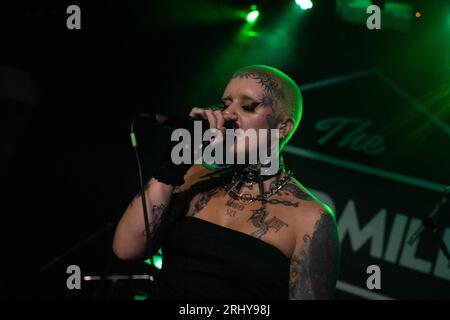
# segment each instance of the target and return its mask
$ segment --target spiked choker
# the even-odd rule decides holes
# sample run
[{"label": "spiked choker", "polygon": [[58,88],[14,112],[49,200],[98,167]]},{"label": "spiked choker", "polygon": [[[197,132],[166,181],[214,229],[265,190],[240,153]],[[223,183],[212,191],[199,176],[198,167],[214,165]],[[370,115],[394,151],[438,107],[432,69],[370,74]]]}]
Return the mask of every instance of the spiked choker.
[{"label": "spiked choker", "polygon": [[[235,165],[231,170],[231,178],[224,188],[231,197],[238,200],[243,204],[247,204],[257,200],[264,202],[271,196],[276,193],[285,186],[292,174],[290,171],[286,172],[284,167],[282,164],[276,174],[270,175],[261,175],[261,165],[249,165],[243,166]],[[240,193],[241,187],[244,186],[252,190],[254,184],[258,184],[259,188],[259,195],[254,196],[249,193]],[[277,178],[275,183],[271,184],[270,188],[266,191],[264,187],[264,181],[265,181],[275,176],[280,176],[284,171],[286,175],[279,179]]]}]

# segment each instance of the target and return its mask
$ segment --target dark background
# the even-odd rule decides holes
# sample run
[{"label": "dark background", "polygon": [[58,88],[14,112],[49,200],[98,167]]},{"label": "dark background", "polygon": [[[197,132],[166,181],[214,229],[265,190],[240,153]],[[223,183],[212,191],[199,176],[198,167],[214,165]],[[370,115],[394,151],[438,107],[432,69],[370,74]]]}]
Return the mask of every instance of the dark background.
[{"label": "dark background", "polygon": [[[411,5],[423,15],[412,19],[408,31],[368,30],[365,25],[345,22],[336,12],[336,1],[314,1],[314,7],[300,16],[292,28],[293,36],[276,48],[268,38],[281,22],[286,11],[293,8],[293,1],[140,1],[133,1],[19,2],[0,8],[1,58],[0,62],[1,218],[2,269],[0,282],[3,296],[9,298],[131,298],[146,286],[141,283],[87,283],[82,291],[68,291],[65,285],[66,267],[71,264],[80,265],[84,275],[119,274],[144,274],[147,266],[140,262],[129,263],[117,260],[111,252],[111,240],[115,223],[138,189],[137,168],[129,140],[130,121],[136,113],[149,111],[184,114],[193,107],[218,102],[227,80],[236,68],[250,64],[267,64],[281,69],[294,78],[300,86],[329,78],[362,70],[380,70],[448,127],[450,120],[449,90],[450,84],[450,10],[448,1],[398,1]],[[448,185],[450,152],[448,135],[383,81],[369,76],[346,84],[304,91],[304,117],[292,144],[322,153]],[[363,221],[379,211],[380,198],[394,210],[417,210],[404,213],[422,219],[440,196],[438,190],[409,190],[390,181],[366,179],[351,171],[340,172],[332,166],[287,155],[287,162],[304,185],[335,196],[337,219],[348,198],[366,199]],[[330,145],[318,146],[315,125],[319,119],[344,115],[370,118],[389,140],[384,156],[372,157]],[[409,278],[421,278],[415,291],[406,290],[407,279],[396,280],[402,267],[390,265],[388,295],[395,298],[449,298],[448,280],[437,280],[433,292],[427,293],[427,278],[413,273]],[[144,160],[145,176],[149,176],[167,133],[141,125],[137,131]],[[261,14],[255,28],[261,35],[239,42],[235,36],[246,22],[242,19],[229,18],[226,13],[235,10],[248,10],[251,4],[257,4]],[[364,246],[357,255],[343,241],[343,278],[363,288],[356,275],[353,280],[345,267],[371,260]],[[68,30],[66,9],[72,3],[81,7],[81,30]],[[44,271],[39,271],[44,265],[81,242],[81,246]],[[437,251],[437,245],[430,238],[423,252]],[[337,291],[340,298],[359,298],[348,293]]]}]

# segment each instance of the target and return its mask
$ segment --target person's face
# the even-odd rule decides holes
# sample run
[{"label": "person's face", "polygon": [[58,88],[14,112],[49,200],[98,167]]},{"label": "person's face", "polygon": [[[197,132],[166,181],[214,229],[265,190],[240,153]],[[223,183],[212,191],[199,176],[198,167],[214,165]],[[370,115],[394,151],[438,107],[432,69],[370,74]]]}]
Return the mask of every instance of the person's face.
[{"label": "person's face", "polygon": [[[235,122],[238,128],[245,131],[249,129],[255,129],[258,135],[260,129],[266,129],[269,131],[277,127],[278,122],[275,117],[275,113],[277,106],[276,101],[268,90],[259,83],[257,79],[242,77],[236,77],[231,80],[225,89],[222,99],[224,106],[224,112],[234,113],[238,116]],[[237,142],[234,152],[243,152],[247,153],[256,146],[251,146],[247,143],[243,145]]]}]

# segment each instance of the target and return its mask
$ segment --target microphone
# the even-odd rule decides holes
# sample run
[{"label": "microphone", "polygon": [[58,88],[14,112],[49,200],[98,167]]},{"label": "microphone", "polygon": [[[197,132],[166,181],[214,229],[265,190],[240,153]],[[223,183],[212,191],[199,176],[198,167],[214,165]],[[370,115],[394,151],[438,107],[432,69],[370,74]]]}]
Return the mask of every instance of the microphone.
[{"label": "microphone", "polygon": [[[195,127],[194,125],[194,121],[201,121],[201,136],[203,137],[204,132],[210,128],[209,121],[200,119],[194,119],[187,116],[172,115],[168,115],[160,113],[142,113],[136,115],[131,123],[131,130],[130,134],[131,142],[133,147],[137,147],[137,140],[134,131],[135,124],[137,120],[141,119],[145,119],[150,121],[151,125],[159,127],[163,127],[171,129],[185,129],[192,133]],[[236,129],[236,126],[234,120],[228,120],[230,121],[225,121],[224,125],[225,129]],[[210,109],[217,109],[217,105],[212,105]],[[224,143],[226,140],[226,135],[223,135]],[[203,142],[204,145],[210,142]]]},{"label": "microphone", "polygon": [[[202,121],[202,130],[206,130],[209,129],[209,124],[208,120],[196,119],[191,118],[187,116],[171,115],[167,115],[159,113],[142,113],[138,115],[138,117],[150,120],[151,124],[155,126],[168,128],[172,129],[176,129],[180,128],[190,130],[194,129],[194,121]],[[234,129],[236,128],[233,121],[229,120],[224,122],[225,129]]]},{"label": "microphone", "polygon": [[194,128],[194,121],[202,121],[202,128],[209,128],[209,122],[206,120],[196,120],[191,118],[187,116],[167,115],[159,113],[142,113],[137,116],[141,118],[144,118],[150,121],[152,125],[160,127],[175,129],[181,128],[185,129],[190,130]]},{"label": "microphone", "polygon": [[[155,126],[168,128],[173,129],[184,128],[182,129],[192,130],[194,127],[194,121],[201,121],[203,130],[209,129],[209,123],[207,120],[197,119],[190,118],[189,116],[169,115],[164,114],[160,113],[142,113],[138,115],[138,118],[144,118],[150,120],[151,124]],[[223,107],[221,103],[214,104],[208,105],[207,109],[219,110]],[[228,121],[224,124],[226,128],[233,128],[233,125]]]}]

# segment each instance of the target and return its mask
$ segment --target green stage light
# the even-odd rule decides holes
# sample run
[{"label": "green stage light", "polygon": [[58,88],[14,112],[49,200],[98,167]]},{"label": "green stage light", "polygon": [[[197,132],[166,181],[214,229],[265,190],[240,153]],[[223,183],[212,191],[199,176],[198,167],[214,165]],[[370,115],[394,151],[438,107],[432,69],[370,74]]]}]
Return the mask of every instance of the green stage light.
[{"label": "green stage light", "polygon": [[152,259],[148,259],[143,262],[149,265],[153,265],[152,264],[156,267],[154,268],[160,269],[162,268],[162,264],[163,260],[162,256],[162,252],[161,248],[160,248],[157,253],[158,254],[153,255]]},{"label": "green stage light", "polygon": [[257,37],[259,36],[259,32],[250,30],[249,31],[245,31],[241,32],[244,33],[242,34],[248,37]]},{"label": "green stage light", "polygon": [[252,11],[249,12],[246,17],[246,21],[251,24],[256,22],[257,18],[258,20],[259,14],[260,14],[255,5],[254,4],[251,8]]},{"label": "green stage light", "polygon": [[311,0],[295,0],[295,3],[303,10],[307,10],[312,8],[313,6],[313,4]]},{"label": "green stage light", "polygon": [[[160,256],[155,256],[157,255],[153,256],[153,264],[157,269],[161,269],[162,265],[162,257]],[[151,265],[152,264],[150,259],[148,259],[143,262],[149,265]]]},{"label": "green stage light", "polygon": [[153,255],[153,261],[154,265],[157,269],[161,269],[162,267],[162,257],[160,256],[155,255],[154,257]]}]

